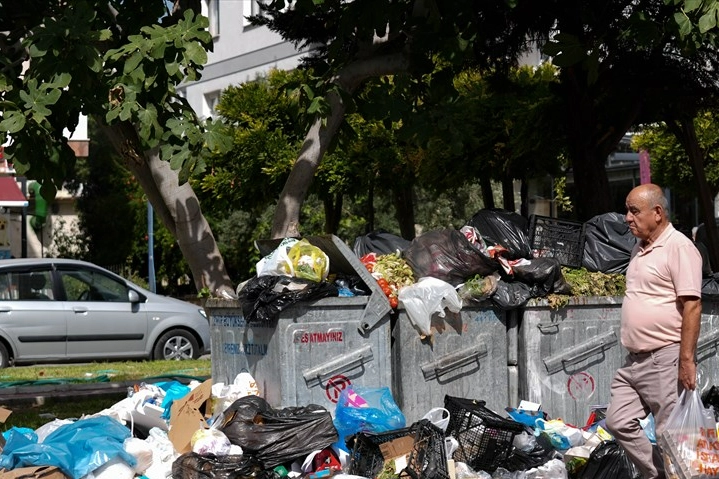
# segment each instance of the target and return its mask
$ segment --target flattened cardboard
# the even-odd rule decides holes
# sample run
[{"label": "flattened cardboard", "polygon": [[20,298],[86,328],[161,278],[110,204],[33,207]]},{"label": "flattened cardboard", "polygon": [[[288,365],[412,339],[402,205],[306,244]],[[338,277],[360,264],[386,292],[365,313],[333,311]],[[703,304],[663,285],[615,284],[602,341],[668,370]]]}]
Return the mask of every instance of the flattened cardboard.
[{"label": "flattened cardboard", "polygon": [[205,414],[209,407],[209,401],[211,398],[211,392],[212,380],[208,379],[187,394],[182,398],[173,402],[170,412],[170,425],[168,436],[174,447],[175,451],[181,454],[191,451],[191,440],[192,436],[198,429],[207,427],[206,418]]},{"label": "flattened cardboard", "polygon": [[68,479],[68,477],[58,468],[54,466],[37,466],[31,467],[18,468],[8,471],[0,468],[0,479]]},{"label": "flattened cardboard", "polygon": [[379,447],[383,457],[387,461],[409,454],[412,450],[414,446],[414,436],[403,436],[405,437],[400,437],[391,441],[380,444]]}]

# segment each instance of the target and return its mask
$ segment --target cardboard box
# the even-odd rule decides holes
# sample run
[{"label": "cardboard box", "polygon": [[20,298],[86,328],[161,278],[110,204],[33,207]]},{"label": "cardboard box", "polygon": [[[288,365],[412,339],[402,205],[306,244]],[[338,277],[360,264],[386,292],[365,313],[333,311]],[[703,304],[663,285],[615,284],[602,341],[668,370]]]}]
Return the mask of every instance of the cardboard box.
[{"label": "cardboard box", "polygon": [[174,447],[176,452],[182,454],[191,451],[191,440],[192,436],[198,429],[207,427],[206,418],[210,417],[211,411],[211,407],[210,403],[211,395],[212,380],[210,378],[195,388],[182,398],[173,402],[170,411],[170,425],[168,436]]},{"label": "cardboard box", "polygon": [[0,479],[68,479],[68,477],[58,468],[54,466],[37,466],[33,467],[16,468],[10,471],[0,470]]}]

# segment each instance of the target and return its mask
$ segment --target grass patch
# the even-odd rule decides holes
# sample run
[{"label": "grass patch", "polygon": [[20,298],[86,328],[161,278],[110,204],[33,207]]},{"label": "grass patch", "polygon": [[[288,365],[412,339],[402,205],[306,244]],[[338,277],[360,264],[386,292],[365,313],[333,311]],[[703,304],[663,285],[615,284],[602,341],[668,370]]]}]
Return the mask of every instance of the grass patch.
[{"label": "grass patch", "polygon": [[25,403],[8,407],[12,413],[4,424],[0,424],[0,431],[4,432],[13,427],[19,427],[35,429],[56,419],[78,419],[85,415],[95,414],[112,406],[124,398],[124,393],[110,395],[49,399],[39,402]]},{"label": "grass patch", "polygon": [[195,377],[209,377],[211,373],[211,363],[209,359],[199,359],[197,360],[176,361],[170,360],[152,361],[101,362],[82,364],[30,366],[11,367],[0,370],[0,397],[2,393],[2,387],[62,382],[76,383],[83,382],[113,382],[140,381],[145,379],[188,376]]},{"label": "grass patch", "polygon": [[0,369],[0,405],[8,408],[13,412],[5,423],[0,425],[0,433],[14,427],[24,427],[35,429],[55,419],[77,419],[85,415],[94,414],[112,406],[127,396],[125,391],[115,394],[104,395],[48,398],[38,400],[16,401],[11,404],[3,403],[3,388],[56,384],[90,383],[97,382],[143,382],[152,383],[184,378],[196,378],[200,380],[211,376],[211,361],[207,359],[180,361],[144,361],[102,362],[82,364],[23,366]]}]

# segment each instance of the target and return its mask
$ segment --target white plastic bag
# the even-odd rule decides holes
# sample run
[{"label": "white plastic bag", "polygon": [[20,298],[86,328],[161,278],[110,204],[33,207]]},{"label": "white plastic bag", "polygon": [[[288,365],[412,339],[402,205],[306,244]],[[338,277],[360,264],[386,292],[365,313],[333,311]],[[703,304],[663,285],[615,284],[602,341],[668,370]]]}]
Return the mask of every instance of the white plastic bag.
[{"label": "white plastic bag", "polygon": [[462,303],[454,287],[445,281],[432,277],[422,277],[417,283],[401,288],[398,294],[398,299],[404,306],[411,321],[423,335],[431,335],[431,317],[435,312],[441,317],[445,317],[445,308],[458,314],[462,307]]},{"label": "white plastic bag", "polygon": [[291,271],[292,265],[287,252],[299,241],[294,238],[284,238],[273,252],[261,259],[256,265],[257,277],[267,275],[280,276],[287,275],[292,276]]},{"label": "white plastic bag", "polygon": [[661,435],[659,441],[664,457],[666,474],[668,478],[701,476],[706,478],[719,477],[719,444],[713,410],[704,407],[697,389],[689,391],[682,391]]}]

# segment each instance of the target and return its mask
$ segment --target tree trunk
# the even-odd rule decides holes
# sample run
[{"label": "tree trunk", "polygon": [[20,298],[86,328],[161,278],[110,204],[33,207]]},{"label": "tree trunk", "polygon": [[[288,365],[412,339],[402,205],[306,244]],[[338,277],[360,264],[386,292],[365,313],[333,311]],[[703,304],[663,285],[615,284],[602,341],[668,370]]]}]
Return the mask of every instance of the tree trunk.
[{"label": "tree trunk", "polygon": [[[337,90],[332,90],[325,96],[330,108],[330,115],[325,118],[318,117],[311,126],[304,141],[297,159],[280,195],[273,219],[271,234],[272,239],[300,235],[300,211],[310,186],[323,157],[344,119],[346,106]],[[408,56],[404,53],[396,53],[391,55],[372,57],[358,61],[347,66],[333,79],[333,83],[348,94],[353,94],[357,87],[367,78],[398,73],[406,71],[409,65]]]},{"label": "tree trunk", "polygon": [[396,218],[400,228],[400,234],[404,239],[411,240],[415,238],[415,220],[413,196],[413,186],[401,184],[392,189],[393,199],[396,212]]},{"label": "tree trunk", "polygon": [[596,149],[591,151],[586,150],[573,157],[573,169],[574,185],[577,216],[580,221],[586,221],[597,215],[611,211],[611,202],[608,178],[605,165],[607,154],[597,159],[598,153]]},{"label": "tree trunk", "polygon": [[[199,202],[189,183],[179,184],[177,172],[171,168],[169,163],[161,159],[157,148],[143,153],[136,131],[132,125],[127,122],[111,126],[101,126],[104,132],[123,160],[124,164],[133,174],[140,184],[155,212],[177,241],[183,256],[188,262],[197,289],[208,288],[213,294],[234,293],[231,281],[226,271],[223,259],[209,225],[200,208]],[[103,125],[102,119],[98,119],[98,124]]]},{"label": "tree trunk", "polygon": [[482,194],[483,204],[485,209],[491,209],[495,208],[494,196],[490,177],[488,175],[484,175],[480,177],[480,185]]},{"label": "tree trunk", "polygon": [[333,195],[328,194],[323,200],[325,219],[324,233],[328,234],[336,234],[339,228],[341,217],[343,202],[343,197],[341,193]]},{"label": "tree trunk", "polygon": [[687,116],[678,121],[668,120],[667,125],[684,147],[693,170],[697,184],[700,207],[709,243],[708,247],[711,266],[713,271],[719,270],[719,233],[714,215],[714,209],[711,191],[707,181],[704,169],[704,153],[699,145],[694,124],[694,118]]},{"label": "tree trunk", "polygon": [[502,179],[503,206],[505,210],[513,212],[515,211],[514,188],[514,184],[512,176],[508,174],[505,174]]}]

